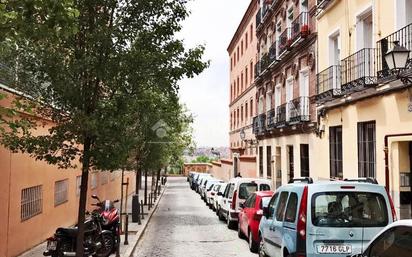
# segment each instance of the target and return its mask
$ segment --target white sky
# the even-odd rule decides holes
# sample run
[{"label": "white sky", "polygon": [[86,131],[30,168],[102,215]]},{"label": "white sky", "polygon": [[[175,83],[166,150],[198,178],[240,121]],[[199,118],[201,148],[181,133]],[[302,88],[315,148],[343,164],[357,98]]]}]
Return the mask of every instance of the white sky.
[{"label": "white sky", "polygon": [[251,0],[191,0],[188,5],[191,14],[188,19],[184,22],[184,27],[179,36],[184,39],[188,48],[200,44],[206,45],[205,59],[211,61],[210,67],[199,76],[189,80],[185,80],[180,83],[181,87],[180,92],[181,102],[187,105],[190,111],[196,117],[193,125],[194,131],[194,135],[197,146],[208,146],[212,147],[224,146],[228,146],[229,142],[229,68],[229,58],[226,50]]}]

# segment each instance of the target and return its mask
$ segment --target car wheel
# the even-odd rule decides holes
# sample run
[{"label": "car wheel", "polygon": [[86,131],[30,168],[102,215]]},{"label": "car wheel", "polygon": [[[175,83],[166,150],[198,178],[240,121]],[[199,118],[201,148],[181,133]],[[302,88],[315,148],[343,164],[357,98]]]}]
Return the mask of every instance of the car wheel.
[{"label": "car wheel", "polygon": [[228,229],[234,229],[235,227],[235,222],[230,220],[229,216],[230,214],[229,212],[228,214],[227,221],[227,225]]},{"label": "car wheel", "polygon": [[238,237],[241,239],[245,239],[245,236],[241,230],[241,226],[239,222],[238,227]]},{"label": "car wheel", "polygon": [[253,238],[252,232],[250,231],[249,230],[248,237],[249,247],[250,251],[254,253],[258,252],[259,247],[259,243],[254,241]]},{"label": "car wheel", "polygon": [[259,257],[268,257],[268,255],[266,253],[265,247],[262,239],[260,240],[259,249]]},{"label": "car wheel", "polygon": [[224,219],[221,209],[222,208],[219,208],[218,213],[219,220],[223,221]]}]

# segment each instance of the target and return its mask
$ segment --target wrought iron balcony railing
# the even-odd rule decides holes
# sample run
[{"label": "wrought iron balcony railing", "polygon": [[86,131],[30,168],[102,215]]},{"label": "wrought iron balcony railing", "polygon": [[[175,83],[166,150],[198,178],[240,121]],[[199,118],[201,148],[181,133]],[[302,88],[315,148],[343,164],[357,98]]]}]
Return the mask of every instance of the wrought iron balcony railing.
[{"label": "wrought iron balcony railing", "polygon": [[264,19],[266,15],[267,15],[270,10],[271,5],[264,3],[262,9],[262,18]]},{"label": "wrought iron balcony railing", "polygon": [[277,60],[277,41],[274,41],[271,46],[269,50],[269,62],[271,63]]},{"label": "wrought iron balcony railing", "polygon": [[332,99],[333,97],[341,95],[341,69],[339,65],[333,65],[317,74],[317,98],[316,96],[317,101],[323,101]]},{"label": "wrought iron balcony railing", "polygon": [[11,83],[12,85],[13,78],[12,80],[13,74],[13,73],[11,69],[6,65],[0,62],[0,83],[6,85],[6,86],[10,86]]},{"label": "wrought iron balcony railing", "polygon": [[275,128],[276,124],[276,111],[274,108],[272,109],[267,112],[267,129],[270,130]]},{"label": "wrought iron balcony railing", "polygon": [[255,116],[254,118],[253,116],[253,121],[252,130],[253,134],[257,134],[259,122],[258,123],[259,119],[259,116]]},{"label": "wrought iron balcony railing", "polygon": [[[406,48],[412,52],[412,23],[408,25],[382,39],[377,42],[378,66],[378,70],[377,74],[379,82],[383,82],[395,78],[395,70],[390,70],[386,62],[384,57],[386,52],[392,47],[392,42],[398,41],[400,45]],[[409,55],[409,61],[408,59],[406,70],[412,69],[412,55]]]},{"label": "wrought iron balcony railing", "polygon": [[306,38],[310,33],[309,24],[309,13],[307,12],[303,12],[292,22],[291,33],[291,38],[292,44],[298,41],[298,40]]},{"label": "wrought iron balcony railing", "polygon": [[291,45],[292,41],[291,40],[291,30],[290,28],[286,28],[282,33],[279,38],[278,52],[279,56],[286,52]]},{"label": "wrought iron balcony railing", "polygon": [[270,54],[266,53],[261,58],[255,65],[255,79],[261,75],[268,67],[270,63],[269,55]]},{"label": "wrought iron balcony railing", "polygon": [[329,3],[330,2],[333,0],[317,0],[317,8],[320,9],[325,9]]},{"label": "wrought iron balcony railing", "polygon": [[287,105],[286,103],[279,106],[277,106],[276,111],[276,127],[281,127],[286,125],[287,119],[286,115],[287,111]]},{"label": "wrought iron balcony railing", "polygon": [[263,134],[266,130],[266,115],[267,114],[263,113],[258,116],[258,125],[257,134]]},{"label": "wrought iron balcony railing", "polygon": [[298,98],[294,99],[288,103],[287,119],[288,123],[292,124],[293,123],[297,123],[307,121],[309,121],[310,116],[309,107],[309,97],[303,96]]},{"label": "wrought iron balcony railing", "polygon": [[341,74],[342,86],[341,88],[343,93],[349,93],[357,90],[361,90],[368,86],[376,85],[377,81],[377,50],[374,48],[365,48],[349,56],[341,61]]}]

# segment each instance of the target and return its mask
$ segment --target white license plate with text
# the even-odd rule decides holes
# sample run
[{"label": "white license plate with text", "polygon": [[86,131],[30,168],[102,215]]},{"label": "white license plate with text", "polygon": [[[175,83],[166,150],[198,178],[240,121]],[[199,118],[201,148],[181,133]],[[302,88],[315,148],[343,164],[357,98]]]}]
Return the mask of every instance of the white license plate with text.
[{"label": "white license plate with text", "polygon": [[317,245],[317,252],[320,254],[351,254],[352,252],[352,247],[351,245],[335,244],[320,244],[322,245]]},{"label": "white license plate with text", "polygon": [[47,244],[47,250],[51,250],[52,251],[56,250],[57,246],[57,241],[48,241]]}]

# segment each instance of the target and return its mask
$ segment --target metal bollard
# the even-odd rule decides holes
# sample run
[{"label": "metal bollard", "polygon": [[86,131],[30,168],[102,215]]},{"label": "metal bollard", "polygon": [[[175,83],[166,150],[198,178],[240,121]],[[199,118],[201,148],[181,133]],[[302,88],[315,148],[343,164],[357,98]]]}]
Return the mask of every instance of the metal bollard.
[{"label": "metal bollard", "polygon": [[144,220],[144,210],[143,201],[141,201],[141,220]]},{"label": "metal bollard", "polygon": [[125,238],[124,245],[128,245],[129,244],[128,241],[128,214],[126,213],[125,229]]},{"label": "metal bollard", "polygon": [[151,208],[152,196],[151,192],[149,195],[149,204],[148,202],[149,206],[148,204],[148,210],[152,209]]}]

